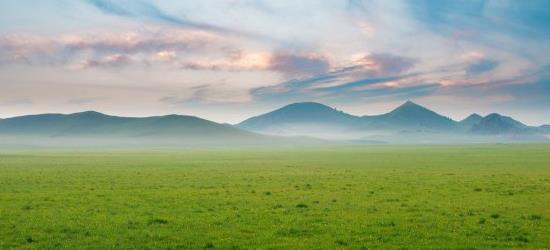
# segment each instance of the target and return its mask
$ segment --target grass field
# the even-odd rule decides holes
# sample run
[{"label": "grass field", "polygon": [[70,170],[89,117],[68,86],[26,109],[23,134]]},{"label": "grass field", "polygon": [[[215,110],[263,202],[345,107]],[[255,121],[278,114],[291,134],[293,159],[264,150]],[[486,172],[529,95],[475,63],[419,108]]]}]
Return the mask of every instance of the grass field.
[{"label": "grass field", "polygon": [[550,145],[480,145],[476,146],[390,146],[283,149],[139,150],[58,150],[0,151],[0,248],[96,249],[117,248],[221,249],[362,248],[550,248]]}]

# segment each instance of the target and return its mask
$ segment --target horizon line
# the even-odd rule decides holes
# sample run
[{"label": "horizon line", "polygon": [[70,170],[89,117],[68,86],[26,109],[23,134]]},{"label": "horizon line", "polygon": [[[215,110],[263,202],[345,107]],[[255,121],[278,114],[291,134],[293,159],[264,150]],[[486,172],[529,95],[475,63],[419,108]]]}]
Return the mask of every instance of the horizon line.
[{"label": "horizon line", "polygon": [[[472,115],[478,115],[482,117],[486,117],[493,114],[496,114],[501,116],[510,117],[515,120],[517,120],[510,116],[496,112],[492,112],[485,114],[478,112],[471,113],[465,117],[459,120],[456,120],[446,115],[437,112],[425,106],[410,100],[409,99],[391,110],[385,113],[370,115],[354,115],[338,108],[320,102],[310,101],[293,102],[265,112],[257,115],[251,115],[247,118],[236,123],[224,122],[217,122],[208,118],[201,116],[189,114],[174,113],[166,114],[155,114],[140,116],[125,116],[91,109],[80,111],[67,113],[65,112],[51,112],[35,113],[25,114],[7,117],[0,117],[0,120],[10,119],[29,116],[50,115],[72,115],[90,112],[112,117],[127,118],[145,118],[160,117],[173,116],[192,117],[220,124],[236,125],[251,118],[264,115],[291,105],[310,103],[319,104],[355,117],[365,117],[383,115],[389,113],[398,108],[409,103],[422,107],[436,113],[437,114],[446,117],[455,122],[460,122]],[[533,127],[539,127],[547,125],[550,125],[550,123],[542,123],[538,125],[532,125],[525,123],[525,125]]]}]

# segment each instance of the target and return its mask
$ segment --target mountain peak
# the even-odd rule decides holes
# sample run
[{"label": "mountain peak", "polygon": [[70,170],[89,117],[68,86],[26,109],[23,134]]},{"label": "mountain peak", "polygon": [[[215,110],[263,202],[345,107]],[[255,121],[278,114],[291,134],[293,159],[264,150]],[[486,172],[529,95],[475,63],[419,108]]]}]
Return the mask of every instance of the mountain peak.
[{"label": "mountain peak", "polygon": [[358,118],[323,104],[314,102],[301,102],[297,103],[293,103],[268,113],[258,116],[250,118],[237,125],[243,128],[259,130],[265,130],[269,128],[290,124],[325,124],[342,123],[346,124]]},{"label": "mountain peak", "polygon": [[396,108],[396,109],[403,108],[421,107],[424,108],[424,107],[410,100],[407,100],[407,101]]},{"label": "mountain peak", "polygon": [[472,125],[478,122],[484,118],[480,115],[476,113],[472,113],[474,114],[471,114],[467,117],[461,121],[459,122],[463,123],[467,123]]},{"label": "mountain peak", "polygon": [[400,113],[419,112],[434,112],[424,107],[409,100],[404,103],[389,113],[395,113],[393,114]]},{"label": "mountain peak", "polygon": [[497,113],[491,113],[485,117],[480,120],[472,129],[473,132],[488,134],[512,134],[523,133],[528,132],[527,126],[520,122],[513,119],[513,118],[501,115]]},{"label": "mountain peak", "polygon": [[410,100],[408,100],[403,104],[401,105],[412,105],[419,106],[419,105]]},{"label": "mountain peak", "polygon": [[473,113],[464,119],[460,121],[460,123],[464,128],[469,129],[470,129],[481,121],[483,118],[482,116],[476,113]]},{"label": "mountain peak", "polygon": [[479,119],[483,118],[482,116],[476,113],[474,113],[470,115],[464,120],[471,119]]},{"label": "mountain peak", "polygon": [[489,119],[493,119],[502,118],[503,116],[497,113],[492,113],[488,115],[484,118]]},{"label": "mountain peak", "polygon": [[343,113],[329,106],[320,103],[314,102],[298,102],[287,105],[270,113],[274,113],[291,115],[325,115],[329,113]]},{"label": "mountain peak", "polygon": [[79,112],[71,114],[69,115],[86,116],[107,116],[104,114],[96,111],[90,110],[87,111]]},{"label": "mountain peak", "polygon": [[396,127],[411,128],[422,128],[437,129],[435,130],[454,128],[456,124],[454,121],[444,116],[440,115],[435,112],[424,107],[409,100],[403,104],[392,111],[382,116],[386,124],[390,126]]},{"label": "mountain peak", "polygon": [[332,109],[332,108],[326,105],[320,103],[314,102],[296,102],[298,103],[293,103],[280,108],[280,110],[285,109],[305,108],[310,109],[315,109],[313,108],[322,109]]}]

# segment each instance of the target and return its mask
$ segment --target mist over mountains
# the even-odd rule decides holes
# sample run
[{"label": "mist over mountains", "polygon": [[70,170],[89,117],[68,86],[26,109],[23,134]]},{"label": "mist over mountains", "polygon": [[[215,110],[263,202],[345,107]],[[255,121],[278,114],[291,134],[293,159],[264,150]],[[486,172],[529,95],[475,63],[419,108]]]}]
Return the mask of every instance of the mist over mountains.
[{"label": "mist over mountains", "polygon": [[481,143],[508,142],[549,142],[550,125],[535,127],[528,126],[512,118],[495,113],[483,117],[475,113],[460,121],[455,121],[408,100],[407,102],[388,113],[372,116],[354,116],[325,105],[313,102],[294,103],[268,113],[253,117],[235,125],[220,124],[193,116],[176,115],[158,116],[141,118],[112,116],[92,111],[69,114],[42,114],[0,119],[0,145],[9,145],[18,144],[47,146],[80,145],[158,145],[162,146],[201,145],[257,145],[347,143]]},{"label": "mist over mountains", "polygon": [[483,117],[477,114],[473,114],[461,121],[455,121],[426,108],[411,101],[410,100],[388,113],[374,116],[354,116],[319,103],[308,102],[302,103],[295,103],[265,114],[247,119],[236,126],[241,128],[260,133],[275,135],[302,135],[328,139],[380,142],[389,143],[457,143],[480,142],[537,141],[548,141],[546,135],[549,126],[531,127],[509,117],[497,114],[493,114]]}]

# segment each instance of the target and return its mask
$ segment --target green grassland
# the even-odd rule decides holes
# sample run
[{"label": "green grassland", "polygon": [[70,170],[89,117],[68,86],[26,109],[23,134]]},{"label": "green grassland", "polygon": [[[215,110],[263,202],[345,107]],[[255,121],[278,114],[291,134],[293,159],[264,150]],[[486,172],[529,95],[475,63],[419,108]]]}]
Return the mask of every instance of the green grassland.
[{"label": "green grassland", "polygon": [[473,145],[467,146],[389,146],[237,149],[95,150],[0,150],[0,248],[77,249],[87,248],[102,249],[190,249],[271,249],[308,248],[323,249],[346,248],[352,249],[371,248],[550,248],[550,145]]}]

